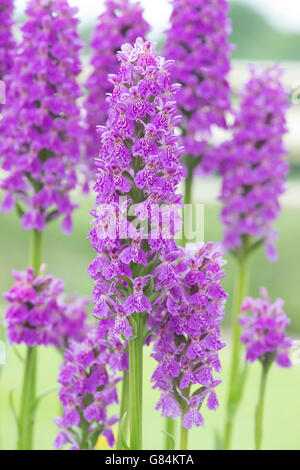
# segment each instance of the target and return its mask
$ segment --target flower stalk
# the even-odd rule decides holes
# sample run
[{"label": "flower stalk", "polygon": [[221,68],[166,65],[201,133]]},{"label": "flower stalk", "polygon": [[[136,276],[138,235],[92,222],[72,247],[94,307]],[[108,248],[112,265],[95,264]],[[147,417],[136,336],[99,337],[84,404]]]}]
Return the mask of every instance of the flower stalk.
[{"label": "flower stalk", "polygon": [[133,337],[129,340],[129,412],[130,434],[130,450],[142,450],[142,396],[143,374],[143,320],[140,313],[134,313],[132,316],[133,329],[134,333]]},{"label": "flower stalk", "polygon": [[241,370],[240,362],[241,348],[242,346],[240,342],[241,327],[238,322],[238,318],[242,302],[246,294],[247,290],[249,274],[249,254],[245,247],[238,261],[238,270],[234,292],[232,315],[233,332],[232,347],[232,351],[230,371],[229,391],[228,395],[223,445],[224,450],[229,450],[231,445],[232,436],[235,416],[242,396],[245,380],[246,371],[245,366]]},{"label": "flower stalk", "polygon": [[[167,417],[165,421],[165,450],[174,450],[176,441],[175,440],[176,424],[175,420],[171,417]],[[171,444],[172,441],[172,446]]]},{"label": "flower stalk", "polygon": [[191,236],[193,232],[193,219],[194,221],[193,212],[193,188],[194,174],[197,167],[201,163],[202,156],[196,158],[192,155],[184,155],[182,159],[183,164],[187,167],[187,174],[186,178],[184,182],[184,194],[183,199],[184,203],[183,224],[183,247],[189,242],[194,241],[187,238],[187,234]]},{"label": "flower stalk", "polygon": [[262,445],[263,431],[263,426],[264,408],[266,388],[267,379],[268,373],[271,363],[271,362],[267,363],[262,363],[262,369],[260,387],[258,404],[257,404],[255,416],[255,450],[261,450]]},{"label": "flower stalk", "polygon": [[262,366],[262,371],[259,394],[259,398],[255,413],[255,449],[260,450],[262,445],[263,429],[263,418],[267,376],[269,369],[274,361],[280,368],[288,368],[292,366],[290,355],[294,340],[287,335],[286,330],[290,325],[290,320],[284,310],[284,302],[281,298],[277,298],[273,303],[265,287],[260,287],[260,293],[261,297],[257,298],[246,297],[243,302],[241,309],[242,312],[249,312],[240,316],[238,320],[242,328],[241,343],[245,344],[246,348],[246,361],[254,362],[258,359]]},{"label": "flower stalk", "polygon": [[126,442],[128,430],[128,416],[129,394],[129,372],[125,369],[123,372],[122,391],[120,407],[119,424],[117,442],[117,450],[124,450],[123,442]]},{"label": "flower stalk", "polygon": [[180,450],[188,450],[188,429],[187,429],[181,425],[181,429],[180,446]]},{"label": "flower stalk", "polygon": [[[33,437],[34,425],[33,408],[36,398],[36,380],[37,358],[37,347],[27,347],[25,366],[23,381],[21,404],[18,427],[19,434],[18,443],[18,450],[32,450],[33,446]],[[37,275],[40,267],[42,255],[42,233],[34,229],[31,233],[30,259],[30,263],[33,268],[36,276]]]}]

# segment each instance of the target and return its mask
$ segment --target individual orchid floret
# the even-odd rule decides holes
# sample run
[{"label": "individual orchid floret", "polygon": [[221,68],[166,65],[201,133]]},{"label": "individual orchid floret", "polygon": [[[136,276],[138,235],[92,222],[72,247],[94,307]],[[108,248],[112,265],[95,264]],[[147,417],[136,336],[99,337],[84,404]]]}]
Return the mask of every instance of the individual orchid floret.
[{"label": "individual orchid floret", "polygon": [[[107,117],[109,104],[106,100],[106,95],[112,91],[112,85],[108,79],[108,74],[117,73],[119,66],[115,55],[116,51],[120,49],[122,44],[134,42],[137,36],[145,37],[150,28],[148,24],[143,17],[143,10],[139,2],[128,0],[105,0],[105,11],[100,16],[91,42],[92,56],[91,63],[93,70],[86,83],[88,94],[85,103],[87,130],[85,151],[87,160],[87,165],[91,167],[90,175],[93,183],[95,179],[94,159],[99,149],[97,134],[96,130],[97,126],[105,124]],[[126,178],[122,181],[126,183]]]},{"label": "individual orchid floret", "polygon": [[145,278],[136,278],[133,283],[133,293],[128,297],[124,303],[124,308],[128,314],[132,314],[134,312],[140,313],[145,312],[150,313],[151,309],[151,304],[149,300],[145,295],[143,290],[150,280],[150,275]]},{"label": "individual orchid floret", "polygon": [[[70,445],[72,450],[93,450],[99,437],[103,435],[106,439],[110,447],[114,447],[114,436],[112,428],[119,418],[109,413],[109,408],[118,402],[116,386],[119,379],[116,373],[118,366],[113,370],[108,366],[114,355],[111,342],[99,337],[97,330],[93,328],[88,333],[84,340],[80,342],[73,341],[65,353],[58,380],[61,385],[59,395],[63,408],[63,415],[56,420],[59,431],[55,441],[55,448],[60,448],[66,445]],[[124,365],[122,361],[121,371]]]},{"label": "individual orchid floret", "polygon": [[82,95],[77,80],[81,68],[79,54],[82,47],[77,30],[78,20],[75,16],[77,9],[71,8],[66,0],[30,0],[26,11],[28,19],[22,28],[23,39],[15,58],[8,95],[9,105],[1,122],[1,138],[0,151],[4,175],[0,185],[5,194],[2,204],[2,209],[5,213],[16,207],[24,229],[43,231],[47,223],[62,215],[61,229],[68,234],[72,228],[71,214],[76,206],[71,199],[70,193],[77,185],[76,166],[79,162],[82,136],[82,130],[80,126],[80,112],[76,100]]},{"label": "individual orchid floret", "polygon": [[230,54],[232,47],[229,43],[228,38],[231,32],[231,23],[228,15],[229,5],[227,0],[172,0],[173,9],[170,21],[171,25],[166,34],[166,41],[164,51],[166,57],[175,60],[174,79],[183,86],[178,94],[177,101],[182,118],[181,125],[183,142],[185,149],[184,161],[190,171],[202,162],[206,170],[211,170],[216,162],[212,159],[208,144],[213,125],[225,128],[226,124],[225,114],[230,108],[230,87],[228,81],[228,74],[230,70]]},{"label": "individual orchid floret", "polygon": [[285,158],[286,150],[283,140],[284,135],[287,131],[286,122],[286,112],[289,106],[288,99],[288,94],[281,82],[282,71],[277,66],[267,69],[251,69],[251,77],[241,94],[241,102],[233,129],[233,136],[232,140],[223,144],[219,152],[220,158],[220,171],[222,178],[222,187],[220,199],[222,204],[221,220],[225,226],[224,241],[224,248],[237,253],[244,249],[249,250],[264,243],[267,257],[271,260],[276,260],[277,252],[275,247],[276,235],[273,226],[280,212],[280,205],[279,198],[285,190],[286,178],[288,170],[288,164]]},{"label": "individual orchid floret", "polygon": [[[225,345],[221,339],[220,328],[225,312],[226,293],[222,289],[221,280],[224,276],[222,268],[224,262],[219,251],[212,243],[197,247],[189,244],[181,254],[181,262],[173,261],[172,274],[164,276],[157,276],[154,287],[165,293],[158,296],[154,305],[155,312],[150,318],[150,327],[153,332],[147,342],[153,342],[153,356],[158,365],[152,377],[154,388],[161,390],[161,396],[156,408],[162,410],[162,416],[170,416],[174,419],[182,415],[182,425],[187,429],[204,424],[204,420],[199,410],[205,401],[210,410],[216,410],[218,403],[214,388],[221,382],[214,377],[214,372],[220,373],[221,369],[218,353]],[[172,271],[168,266],[168,273]]]},{"label": "individual orchid floret", "polygon": [[239,322],[242,326],[241,342],[246,345],[246,360],[252,362],[259,360],[263,363],[274,359],[279,367],[291,367],[291,361],[289,357],[289,353],[293,345],[293,340],[287,336],[286,331],[290,324],[290,320],[284,311],[284,302],[279,297],[273,304],[266,289],[263,286],[260,291],[261,297],[256,299],[249,297],[245,298],[241,308],[242,312],[249,312],[249,315],[244,315],[239,317]]},{"label": "individual orchid floret", "polygon": [[5,318],[6,327],[9,340],[13,345],[23,343],[30,347],[41,345],[47,346],[51,345],[64,351],[72,339],[80,341],[85,337],[88,327],[86,322],[87,318],[87,308],[89,300],[83,297],[71,296],[68,300],[64,294],[64,284],[61,280],[45,274],[45,266],[41,266],[39,273],[35,276],[33,268],[27,268],[24,272],[13,271],[13,276],[16,282],[9,291],[3,294],[9,305]]}]

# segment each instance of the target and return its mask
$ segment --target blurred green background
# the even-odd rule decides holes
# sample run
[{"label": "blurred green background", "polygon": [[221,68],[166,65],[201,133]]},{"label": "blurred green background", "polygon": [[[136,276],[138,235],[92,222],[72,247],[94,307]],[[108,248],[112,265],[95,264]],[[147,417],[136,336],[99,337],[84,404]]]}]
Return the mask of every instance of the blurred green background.
[{"label": "blurred green background", "polygon": [[[233,33],[231,37],[231,41],[236,47],[232,57],[235,59],[258,60],[287,61],[299,61],[299,50],[300,32],[291,32],[287,30],[284,31],[275,27],[269,20],[267,16],[264,15],[248,2],[233,1],[231,4],[231,11],[230,15],[232,20]],[[282,2],[283,9],[286,3]]]},{"label": "blurred green background", "polygon": [[[286,311],[292,320],[290,334],[300,338],[300,265],[300,247],[299,243],[300,227],[300,156],[298,143],[289,147],[292,165],[287,194],[284,200],[282,215],[277,224],[280,234],[278,245],[280,257],[277,263],[269,263],[260,249],[252,259],[249,293],[256,297],[260,285],[266,285],[272,297],[282,297],[286,303]],[[284,61],[288,70],[296,70],[293,76],[297,76],[299,56],[300,31],[276,28],[269,18],[248,2],[232,1],[231,6],[231,16],[233,23],[233,34],[231,40],[236,46],[233,56],[236,64],[259,61]],[[50,225],[46,233],[44,261],[48,264],[48,272],[65,280],[67,292],[76,292],[90,296],[93,284],[85,271],[94,255],[86,238],[89,230],[90,217],[89,212],[93,205],[92,197],[84,199],[78,198],[81,207],[74,215],[74,231],[70,237],[63,237],[56,224]],[[271,371],[268,383],[263,448],[268,449],[300,449],[300,408],[299,403],[300,381],[300,365],[295,352],[295,366],[288,370],[281,370],[274,366]],[[236,266],[233,258],[228,258],[224,288],[229,294],[229,298],[223,332],[229,344],[222,354],[224,369],[222,376],[223,382],[218,391],[220,407],[217,412],[204,411],[205,428],[191,432],[190,449],[214,449],[216,432],[222,429],[227,383],[228,359],[230,349],[230,306]],[[21,230],[16,214],[0,215],[0,292],[7,290],[12,284],[10,269],[24,269],[28,262],[28,234]],[[16,440],[16,428],[9,404],[9,392],[15,388],[14,397],[18,408],[23,365],[8,345],[6,366],[1,368],[0,383],[0,449],[14,449]],[[257,399],[259,374],[259,365],[252,365],[245,396],[237,418],[237,424],[233,445],[237,449],[253,449],[254,411]],[[151,390],[150,379],[154,366],[146,349],[145,362],[144,437],[146,448],[159,450],[162,445],[164,424],[158,412],[152,411],[159,395]],[[195,186],[195,201],[205,203],[205,241],[220,240],[222,229],[219,219],[219,205],[216,199],[219,183],[218,179],[204,180],[198,179]],[[36,449],[51,449],[56,430],[53,420],[60,410],[55,391],[41,403],[36,422]],[[61,358],[57,352],[50,348],[39,348],[39,392],[55,384]],[[97,16],[81,24],[81,32],[87,42],[91,36],[91,32]],[[294,106],[293,122],[298,122],[299,106]],[[0,316],[5,314],[5,303],[0,297]],[[18,18],[21,22],[25,16],[18,13]],[[158,35],[156,39],[162,44],[162,36]],[[298,128],[296,123],[296,135],[298,138]],[[24,352],[21,346],[18,351]]]},{"label": "blurred green background", "polygon": [[[237,47],[233,54],[233,59],[287,61],[285,60],[299,61],[299,47],[300,33],[293,28],[289,28],[287,24],[289,17],[298,15],[298,9],[297,0],[289,0],[286,2],[283,0],[269,0],[269,4],[275,3],[278,5],[282,4],[283,15],[282,19],[283,27],[279,27],[274,22],[274,14],[272,7],[267,10],[264,6],[262,0],[260,5],[258,0],[245,0],[241,1],[233,0],[230,1],[230,16],[232,20],[233,30],[231,41]],[[80,27],[81,34],[86,44],[90,41],[94,26],[97,20],[97,16],[103,11],[103,6],[104,0],[86,0],[84,3],[77,0],[69,0],[71,4],[78,6],[81,12],[82,20]],[[159,16],[156,10],[158,1],[140,0],[146,12],[145,16],[147,20],[154,23],[155,29],[153,34],[161,44],[164,40],[161,33],[167,27],[163,23],[165,14],[168,14],[171,8],[165,4],[170,3],[166,0],[160,1],[161,15]],[[17,8],[16,17],[19,23],[23,23],[25,19],[24,8],[26,4],[26,0],[15,0]],[[292,5],[292,13],[285,15],[286,10],[291,10],[290,5]]]},{"label": "blurred green background", "polygon": [[[250,1],[236,1],[234,0],[230,2],[230,15],[232,22],[233,33],[231,37],[231,41],[236,47],[233,56],[234,59],[261,60],[286,61],[288,60],[299,61],[299,50],[300,32],[278,29],[261,10],[256,8],[255,4]],[[81,27],[82,36],[87,44],[90,40],[95,19],[92,16],[89,21],[84,22]],[[162,36],[155,38],[161,43],[165,40]],[[146,9],[147,4],[147,0],[141,2]],[[283,9],[286,5],[282,1]]]}]

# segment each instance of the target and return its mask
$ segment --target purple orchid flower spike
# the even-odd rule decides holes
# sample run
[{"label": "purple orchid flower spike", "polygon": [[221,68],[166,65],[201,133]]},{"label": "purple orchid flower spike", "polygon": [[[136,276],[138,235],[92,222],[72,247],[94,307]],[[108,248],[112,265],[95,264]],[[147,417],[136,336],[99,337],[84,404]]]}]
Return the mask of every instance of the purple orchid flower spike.
[{"label": "purple orchid flower spike", "polygon": [[286,330],[291,323],[284,310],[284,303],[282,299],[277,299],[273,304],[266,289],[263,286],[260,291],[261,298],[254,299],[250,297],[245,298],[241,308],[242,312],[250,312],[250,315],[244,315],[239,317],[239,321],[243,329],[241,337],[241,342],[246,345],[246,360],[252,362],[258,360],[263,360],[267,357],[274,356],[276,363],[281,367],[290,367],[289,351],[293,345],[293,340],[286,335]]},{"label": "purple orchid flower spike", "polygon": [[[102,434],[106,437],[110,447],[114,446],[115,441],[112,427],[119,418],[109,414],[110,407],[118,402],[116,386],[120,379],[117,374],[119,370],[123,370],[124,362],[116,359],[113,370],[109,366],[113,362],[112,343],[101,335],[97,329],[92,328],[81,342],[72,342],[65,353],[58,380],[61,385],[59,395],[63,408],[63,416],[55,421],[60,431],[55,441],[56,449],[68,444],[72,448],[90,450],[94,448],[98,437]],[[88,429],[86,433],[77,432],[84,428]]]},{"label": "purple orchid flower spike", "polygon": [[263,244],[268,258],[272,261],[276,260],[277,254],[275,246],[276,236],[273,225],[280,212],[279,198],[285,191],[286,176],[289,168],[285,156],[287,152],[283,140],[283,135],[287,132],[286,121],[286,112],[289,107],[288,94],[281,82],[282,70],[275,66],[268,69],[252,69],[250,79],[241,93],[241,103],[233,129],[233,139],[222,146],[219,152],[220,158],[220,171],[222,178],[222,189],[220,198],[223,204],[221,218],[225,228],[223,245],[227,251],[237,251],[243,248],[246,239],[250,249],[258,244]]},{"label": "purple orchid flower spike", "polygon": [[[61,216],[61,230],[68,235],[72,229],[71,214],[77,206],[72,202],[70,192],[78,185],[77,168],[80,161],[81,143],[83,135],[83,130],[80,125],[80,113],[77,101],[81,94],[77,79],[81,69],[79,56],[81,48],[81,43],[77,30],[78,20],[75,16],[77,10],[69,6],[67,0],[53,0],[46,2],[31,0],[26,10],[27,20],[22,29],[23,39],[14,56],[14,66],[11,70],[7,93],[10,106],[6,108],[5,116],[1,122],[1,138],[0,149],[4,174],[0,184],[5,194],[2,204],[2,211],[7,212],[16,206],[21,217],[22,227],[26,230],[43,231],[47,223]],[[51,54],[47,53],[51,47]]]},{"label": "purple orchid flower spike", "polygon": [[[92,54],[91,64],[93,68],[93,72],[88,78],[86,82],[87,94],[87,98],[84,104],[86,112],[86,120],[87,126],[86,130],[85,149],[86,160],[84,170],[86,174],[86,181],[85,188],[87,189],[92,181],[92,185],[96,179],[95,164],[94,158],[99,150],[100,142],[97,145],[97,128],[101,133],[101,125],[104,126],[107,118],[109,107],[109,103],[106,98],[108,93],[112,92],[112,86],[108,79],[109,74],[117,74],[119,65],[115,55],[115,51],[119,50],[124,43],[131,43],[139,36],[146,37],[150,27],[143,17],[143,10],[139,2],[128,0],[105,0],[105,11],[100,16],[94,32],[91,44]],[[127,179],[122,176],[122,172],[116,157],[116,161],[113,178],[119,180],[119,187],[122,192],[126,192],[125,190],[129,183]],[[123,150],[128,154],[128,150]]]}]

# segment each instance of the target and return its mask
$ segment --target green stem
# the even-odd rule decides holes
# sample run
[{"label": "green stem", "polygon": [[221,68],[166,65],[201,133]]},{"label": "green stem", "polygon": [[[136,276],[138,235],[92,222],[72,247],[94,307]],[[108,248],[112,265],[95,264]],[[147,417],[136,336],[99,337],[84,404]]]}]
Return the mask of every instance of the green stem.
[{"label": "green stem", "polygon": [[128,415],[129,393],[129,374],[127,370],[124,370],[123,374],[122,389],[122,393],[120,407],[119,425],[117,441],[117,450],[123,450],[123,439],[126,443],[127,438],[128,424]]},{"label": "green stem", "polygon": [[184,428],[181,424],[181,429],[180,446],[180,450],[188,450],[188,429]]},{"label": "green stem", "polygon": [[35,391],[35,380],[36,358],[36,349],[28,347],[27,350],[23,383],[21,403],[21,409],[19,419],[19,433],[18,450],[32,450],[33,430],[33,417],[31,413],[32,407],[34,403]]},{"label": "green stem", "polygon": [[[181,162],[186,166],[187,170],[187,176],[185,180],[184,187],[184,191],[183,202],[185,206],[193,204],[193,188],[194,174],[197,167],[200,163],[202,159],[202,155],[195,158],[193,154],[185,154]],[[193,236],[193,221],[194,209],[192,205],[191,211],[187,211],[187,207],[184,207],[183,220],[183,229],[182,242],[184,247],[188,242],[194,241],[186,238],[186,230],[188,230],[188,235]]]},{"label": "green stem", "polygon": [[240,308],[247,291],[249,271],[249,256],[245,250],[239,261],[238,270],[234,292],[232,315],[233,334],[232,347],[232,353],[230,373],[229,391],[227,403],[226,416],[223,445],[224,450],[228,450],[230,449],[235,416],[242,394],[244,383],[242,379],[243,374],[241,372],[240,361],[241,345],[240,340],[241,330],[241,326],[238,322],[238,317],[240,313]]},{"label": "green stem", "polygon": [[183,200],[184,204],[190,204],[192,203],[192,199],[193,185],[192,186],[193,180],[194,169],[195,168],[191,167],[189,168],[188,169],[188,174],[185,180],[184,198]]},{"label": "green stem", "polygon": [[[165,450],[174,450],[175,444],[175,433],[176,429],[175,428],[176,422],[170,417],[169,417],[165,419]],[[172,445],[169,444],[173,443],[172,444]]]},{"label": "green stem", "polygon": [[[36,379],[37,357],[37,348],[28,347],[27,349],[23,382],[19,420],[19,429],[18,450],[31,450],[33,447],[33,435],[34,419],[32,411],[36,398]],[[42,234],[36,230],[32,231],[30,250],[30,263],[33,268],[36,275],[37,275],[40,267],[42,254]]]},{"label": "green stem", "polygon": [[42,233],[37,231],[38,230],[33,230],[31,233],[30,254],[30,263],[36,275],[38,274],[40,268],[42,257],[42,243],[43,239],[42,237]]},{"label": "green stem", "polygon": [[184,192],[183,201],[184,205],[183,220],[183,227],[182,242],[184,247],[188,242],[193,240],[188,240],[187,235],[192,235],[192,225],[193,219],[192,212],[193,208],[189,207],[192,203],[192,195],[193,181],[194,169],[195,169],[193,165],[189,165],[187,169],[188,174],[185,180],[184,187]]},{"label": "green stem", "polygon": [[143,336],[144,332],[143,330],[144,322],[141,314],[135,313],[132,315],[134,322],[134,336],[129,342],[129,412],[130,434],[130,450],[142,450],[142,396],[143,374]]},{"label": "green stem", "polygon": [[265,364],[262,365],[262,370],[260,386],[259,397],[258,403],[256,408],[255,421],[255,450],[261,450],[263,433],[263,425],[264,407],[266,387],[267,378],[269,366]]}]

